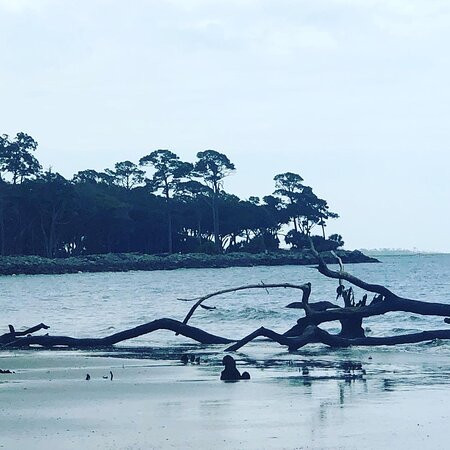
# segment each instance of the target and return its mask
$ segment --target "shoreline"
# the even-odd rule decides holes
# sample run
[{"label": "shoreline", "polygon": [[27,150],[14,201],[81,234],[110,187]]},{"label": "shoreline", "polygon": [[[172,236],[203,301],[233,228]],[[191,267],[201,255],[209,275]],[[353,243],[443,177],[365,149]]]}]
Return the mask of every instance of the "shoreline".
[{"label": "shoreline", "polygon": [[[284,251],[254,254],[246,253],[232,253],[220,255],[213,255],[194,253],[188,254],[154,255],[135,253],[102,254],[63,258],[46,258],[38,256],[6,256],[0,257],[0,275],[13,275],[64,274],[86,272],[123,272],[135,270],[143,271],[166,270],[172,270],[184,268],[218,268],[264,266],[301,265],[310,265],[317,264],[317,260],[309,250],[303,251]],[[336,250],[337,254],[344,263],[371,263],[380,262],[376,258],[370,257],[357,250]],[[325,259],[327,263],[336,263],[336,258],[329,252],[325,252]]]},{"label": "shoreline", "polygon": [[[249,370],[252,380],[235,383],[221,382],[219,378],[222,367],[218,358],[205,354],[200,365],[183,365],[178,360],[144,359],[128,358],[82,352],[1,352],[1,364],[14,370],[14,375],[1,375],[2,413],[0,421],[0,448],[64,449],[181,448],[253,449],[268,448],[356,449],[361,448],[445,448],[446,440],[445,428],[449,418],[447,403],[448,381],[442,368],[448,369],[448,360],[444,355],[433,359],[423,352],[391,355],[371,349],[366,351],[352,350],[352,360],[363,363],[366,373],[362,378],[346,379],[340,360],[333,362],[325,354],[320,362],[312,355],[292,354],[269,364],[246,360],[245,354],[238,358],[238,368]],[[306,364],[311,372],[306,377],[298,370]],[[114,374],[113,382],[108,377],[110,369]],[[90,382],[85,379],[87,372],[91,377]]]}]

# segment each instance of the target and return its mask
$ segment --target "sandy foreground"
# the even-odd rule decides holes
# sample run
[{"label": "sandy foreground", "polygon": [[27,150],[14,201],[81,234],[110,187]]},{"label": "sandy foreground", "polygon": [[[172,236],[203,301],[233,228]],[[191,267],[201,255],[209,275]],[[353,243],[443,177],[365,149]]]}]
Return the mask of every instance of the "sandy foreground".
[{"label": "sandy foreground", "polygon": [[[434,448],[448,448],[450,415],[450,375],[448,355],[427,358],[426,354],[391,354],[375,353],[371,361],[366,352],[359,355],[367,374],[352,380],[334,363],[329,363],[322,357],[318,364],[293,357],[269,364],[250,364],[245,368],[251,372],[252,380],[232,383],[219,382],[220,367],[219,360],[184,365],[175,360],[140,359],[100,356],[93,357],[81,352],[42,352],[0,353],[0,368],[15,370],[15,374],[0,374],[0,447],[8,449],[57,449],[238,448]],[[306,377],[299,371],[307,362],[310,372]],[[111,369],[115,380],[103,379]],[[85,381],[86,372],[90,374],[91,380]]]}]

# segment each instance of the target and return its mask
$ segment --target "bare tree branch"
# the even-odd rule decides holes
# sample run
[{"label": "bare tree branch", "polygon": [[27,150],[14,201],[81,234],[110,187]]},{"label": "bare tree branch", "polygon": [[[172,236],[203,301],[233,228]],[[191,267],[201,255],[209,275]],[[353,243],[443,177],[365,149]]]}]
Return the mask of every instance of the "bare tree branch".
[{"label": "bare tree branch", "polygon": [[[356,286],[369,292],[379,293],[385,297],[397,297],[395,294],[385,287],[381,285],[367,283],[364,281],[342,270],[338,272],[333,270],[329,269],[324,259],[320,253],[316,250],[312,240],[310,237],[310,242],[311,250],[317,258],[319,262],[318,270],[322,274],[330,278],[341,280],[345,280]],[[342,259],[340,262],[340,267],[343,268]]]},{"label": "bare tree branch", "polygon": [[330,278],[337,279],[343,279],[356,286],[369,292],[380,294],[384,298],[377,306],[373,305],[357,308],[342,308],[338,311],[327,311],[315,313],[315,320],[327,321],[336,320],[353,315],[353,317],[368,317],[374,315],[383,314],[387,312],[401,311],[423,315],[450,316],[450,305],[446,304],[431,302],[424,302],[401,297],[397,295],[384,286],[375,284],[368,283],[346,272],[341,271],[339,272],[329,269],[323,257],[317,252],[311,239],[310,240],[311,250],[318,259],[319,263],[318,269],[320,273]]},{"label": "bare tree branch", "polygon": [[26,336],[41,330],[42,329],[47,329],[50,327],[42,323],[41,323],[22,331],[16,331],[13,325],[8,325],[9,331],[10,329],[9,333],[4,334],[0,336],[0,345],[3,343],[7,343],[14,340],[17,337]]},{"label": "bare tree branch", "polygon": [[245,285],[240,287],[230,288],[210,293],[204,296],[191,299],[178,299],[184,301],[197,301],[191,308],[186,316],[183,321],[184,324],[187,324],[189,320],[192,316],[197,308],[205,301],[210,298],[216,296],[239,291],[251,289],[263,289],[267,290],[269,288],[290,288],[295,289],[302,290],[303,294],[308,293],[308,297],[311,290],[311,284],[307,283],[302,285],[290,284],[291,283],[273,284],[267,284],[263,283],[261,284]]}]

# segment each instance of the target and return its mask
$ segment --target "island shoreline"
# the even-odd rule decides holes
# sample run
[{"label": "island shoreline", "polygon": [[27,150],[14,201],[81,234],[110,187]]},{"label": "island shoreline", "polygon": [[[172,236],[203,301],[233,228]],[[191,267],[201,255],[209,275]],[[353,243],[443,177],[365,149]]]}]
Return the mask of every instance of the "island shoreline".
[{"label": "island shoreline", "polygon": [[[214,255],[196,253],[163,255],[156,255],[136,253],[118,253],[100,254],[63,258],[48,258],[37,256],[6,256],[0,257],[0,275],[27,275],[50,274],[64,274],[86,272],[112,272],[170,270],[185,268],[218,268],[264,266],[301,265],[312,265],[317,264],[316,257],[308,250],[303,251],[285,251],[262,253],[233,253]],[[376,258],[370,257],[357,250],[336,250],[337,254],[344,263],[371,263],[380,262]],[[334,263],[337,259],[329,252],[325,252],[326,263]]]}]

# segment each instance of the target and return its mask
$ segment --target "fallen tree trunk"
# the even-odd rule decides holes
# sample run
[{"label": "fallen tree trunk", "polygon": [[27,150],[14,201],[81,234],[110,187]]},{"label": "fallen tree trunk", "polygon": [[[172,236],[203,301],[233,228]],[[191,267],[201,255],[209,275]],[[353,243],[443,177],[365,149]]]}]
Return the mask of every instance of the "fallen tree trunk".
[{"label": "fallen tree trunk", "polygon": [[294,351],[308,344],[315,343],[322,343],[331,347],[338,348],[344,348],[354,346],[376,346],[406,344],[430,341],[437,339],[450,339],[450,329],[426,331],[402,335],[385,337],[370,337],[348,338],[337,335],[333,335],[322,329],[316,326],[311,325],[307,327],[302,335],[289,337],[283,334],[280,334],[272,330],[261,327],[242,339],[225,349],[230,352],[238,350],[250,342],[259,337],[264,337],[281,345],[288,347],[289,351]]},{"label": "fallen tree trunk", "polygon": [[0,339],[0,349],[6,349],[29,348],[32,346],[38,346],[47,348],[64,347],[80,349],[93,348],[101,348],[110,347],[120,342],[137,337],[159,330],[167,330],[172,331],[194,340],[203,344],[225,344],[233,342],[232,340],[206,332],[198,328],[183,324],[182,322],[168,318],[154,320],[154,321],[101,338],[77,338],[65,336],[52,336],[48,335],[38,336],[33,336],[30,334],[24,337],[15,337],[2,340],[4,334]]},{"label": "fallen tree trunk", "polygon": [[109,345],[113,345],[124,340],[130,339],[162,329],[172,331],[197,341],[203,344],[221,344],[233,342],[232,340],[208,333],[198,328],[187,325],[177,320],[168,318],[164,318],[127,330],[114,334],[102,339]]},{"label": "fallen tree trunk", "polygon": [[309,315],[309,322],[317,325],[324,322],[338,320],[341,322],[342,328],[340,336],[352,338],[361,338],[365,337],[364,331],[362,327],[362,318],[384,314],[390,312],[408,312],[413,314],[443,316],[448,316],[450,312],[450,305],[441,303],[429,302],[423,302],[402,297],[394,293],[384,286],[376,284],[368,283],[346,272],[341,259],[335,254],[340,266],[340,270],[336,271],[329,269],[324,259],[320,253],[316,251],[312,239],[310,239],[310,245],[313,253],[317,258],[319,262],[318,271],[322,274],[330,278],[339,280],[338,297],[344,292],[348,292],[352,290],[346,291],[343,286],[342,280],[347,281],[355,286],[378,295],[369,306],[364,306],[368,295],[365,295],[361,306],[354,307],[349,305],[348,298],[345,302],[346,307],[338,310],[329,310],[314,312]]},{"label": "fallen tree trunk", "polygon": [[[324,259],[315,249],[311,241],[312,250],[319,261],[318,271],[326,277],[339,280],[344,280],[366,291],[379,294],[384,298],[384,303],[387,299],[388,303],[384,305],[385,312],[392,312],[397,311],[408,312],[421,315],[450,316],[450,305],[441,303],[427,302],[409,299],[399,296],[384,286],[381,285],[368,283],[342,270],[336,271],[329,269]],[[360,317],[369,317],[369,315],[376,315],[381,313],[370,314],[370,310],[364,310],[366,315]],[[341,268],[343,267],[341,262]]]},{"label": "fallen tree trunk", "polygon": [[35,332],[39,331],[42,329],[47,329],[50,327],[42,323],[41,323],[37,325],[20,332],[16,331],[14,327],[11,325],[9,325],[9,333],[6,333],[0,336],[0,345],[9,343],[9,342],[13,341],[18,337],[30,335]]},{"label": "fallen tree trunk", "polygon": [[[254,284],[225,289],[192,299],[184,300],[195,302],[182,322],[168,318],[160,319],[104,337],[78,338],[67,336],[32,335],[36,332],[50,327],[42,323],[18,333],[13,326],[9,325],[9,332],[0,336],[0,349],[29,348],[36,346],[48,348],[64,347],[71,348],[107,348],[123,341],[137,337],[159,330],[168,330],[192,339],[203,344],[232,344],[226,351],[235,351],[257,338],[264,337],[287,347],[291,352],[311,343],[321,343],[333,347],[391,345],[414,343],[438,339],[450,339],[450,329],[423,331],[404,335],[383,337],[367,337],[362,326],[363,319],[392,312],[405,312],[422,315],[445,316],[444,322],[450,324],[450,304],[424,302],[401,297],[383,286],[366,282],[344,271],[342,261],[338,258],[341,270],[337,271],[329,269],[321,255],[316,251],[311,243],[312,249],[319,262],[318,271],[329,278],[340,280],[337,292],[344,300],[344,307],[326,301],[309,303],[311,292],[311,283],[298,285],[289,283]],[[300,302],[290,303],[288,307],[302,308],[305,312],[305,316],[297,320],[295,325],[282,334],[266,328],[261,327],[238,341],[211,334],[199,328],[193,327],[187,324],[198,307],[210,310],[215,308],[202,304],[208,299],[223,294],[246,290],[273,288],[289,288],[302,291],[302,298]],[[356,304],[352,287],[346,290],[343,284],[343,280],[367,291],[378,294],[371,304],[366,305],[367,294]],[[331,334],[319,327],[320,324],[338,320],[341,324],[341,332],[336,335]]]}]

